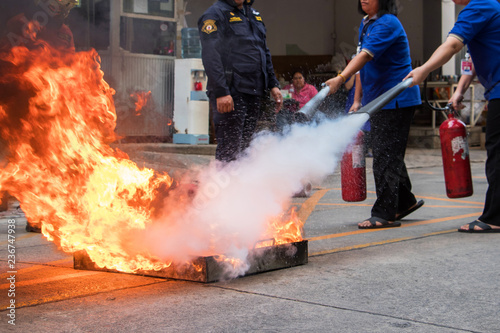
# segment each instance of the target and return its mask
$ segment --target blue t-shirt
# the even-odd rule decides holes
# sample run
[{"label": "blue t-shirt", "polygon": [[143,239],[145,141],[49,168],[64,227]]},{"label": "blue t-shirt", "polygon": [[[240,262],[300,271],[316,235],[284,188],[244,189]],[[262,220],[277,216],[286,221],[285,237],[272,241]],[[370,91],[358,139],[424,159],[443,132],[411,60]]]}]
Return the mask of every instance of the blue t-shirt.
[{"label": "blue t-shirt", "polygon": [[[363,89],[363,98],[362,103],[365,105],[401,82],[412,69],[411,64],[410,51],[407,36],[399,20],[393,14],[385,14],[370,24],[366,30],[366,34],[362,38],[363,25],[363,21],[359,30],[359,36],[361,43],[361,50],[366,52],[374,58],[364,66],[360,72]],[[382,109],[391,109],[421,105],[420,91],[418,85],[405,90]]]},{"label": "blue t-shirt", "polygon": [[500,3],[496,0],[471,0],[469,4],[460,12],[458,19],[450,33],[450,36],[454,36],[467,45],[472,58],[477,75],[481,83],[485,88],[485,98],[488,100],[500,98],[500,11]]}]

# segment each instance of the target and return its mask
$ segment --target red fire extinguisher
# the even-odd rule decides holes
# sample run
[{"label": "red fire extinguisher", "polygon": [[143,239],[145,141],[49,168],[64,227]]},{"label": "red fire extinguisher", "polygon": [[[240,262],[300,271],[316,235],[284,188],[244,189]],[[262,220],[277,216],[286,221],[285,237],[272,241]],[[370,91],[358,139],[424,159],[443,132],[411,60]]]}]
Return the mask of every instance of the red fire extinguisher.
[{"label": "red fire extinguisher", "polygon": [[465,124],[460,120],[455,118],[452,109],[450,112],[450,106],[448,106],[448,119],[442,123],[439,130],[440,134],[441,146],[446,189],[448,198],[459,198],[471,196],[473,193],[473,189],[467,136]]},{"label": "red fire extinguisher", "polygon": [[354,143],[349,145],[343,156],[341,163],[341,179],[342,197],[344,201],[353,202],[362,201],[366,199],[366,174],[364,145],[363,141],[364,135],[362,131],[359,131]]},{"label": "red fire extinguisher", "polygon": [[471,196],[473,193],[473,189],[469,153],[469,148],[467,138],[466,126],[463,122],[455,117],[455,111],[450,103],[444,108],[438,108],[429,103],[427,95],[427,79],[424,82],[424,95],[427,105],[432,109],[436,111],[442,111],[446,112],[448,119],[441,124],[439,128],[441,145],[443,165],[445,180],[446,191],[449,198],[459,198]]}]

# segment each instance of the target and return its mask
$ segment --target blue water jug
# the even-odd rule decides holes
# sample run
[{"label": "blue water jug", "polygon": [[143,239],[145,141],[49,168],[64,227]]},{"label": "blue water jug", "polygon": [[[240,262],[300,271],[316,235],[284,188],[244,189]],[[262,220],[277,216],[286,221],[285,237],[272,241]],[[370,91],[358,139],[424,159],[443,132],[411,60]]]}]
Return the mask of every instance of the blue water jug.
[{"label": "blue water jug", "polygon": [[181,50],[182,58],[201,58],[201,45],[198,28],[181,28],[181,36],[182,46]]}]

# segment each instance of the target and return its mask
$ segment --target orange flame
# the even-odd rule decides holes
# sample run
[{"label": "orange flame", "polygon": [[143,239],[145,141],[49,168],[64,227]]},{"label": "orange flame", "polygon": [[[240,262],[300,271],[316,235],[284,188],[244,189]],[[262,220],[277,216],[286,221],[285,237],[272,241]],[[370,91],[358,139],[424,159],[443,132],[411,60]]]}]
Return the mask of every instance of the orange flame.
[{"label": "orange flame", "polygon": [[292,207],[288,213],[284,213],[280,216],[270,220],[268,225],[268,229],[265,235],[273,241],[265,240],[260,245],[261,247],[268,246],[277,245],[289,243],[303,241],[303,222],[299,218],[296,211],[296,207]]},{"label": "orange flame", "polygon": [[[0,190],[5,190],[18,199],[29,221],[41,222],[43,235],[68,253],[85,250],[93,261],[99,266],[126,272],[134,272],[138,270],[157,270],[168,267],[175,258],[157,258],[137,246],[130,245],[135,234],[152,226],[155,217],[175,184],[170,176],[147,168],[140,169],[126,154],[109,146],[115,139],[116,115],[113,100],[114,91],[103,79],[103,73],[100,69],[98,53],[94,50],[72,54],[63,54],[47,46],[34,50],[29,50],[24,47],[15,47],[7,54],[1,55],[0,60],[9,65],[9,73],[0,79],[0,90],[8,93],[0,95],[0,136],[8,145],[8,164],[0,173]],[[293,210],[286,224],[279,218],[270,222],[265,238],[272,238],[279,244],[302,239],[301,224]],[[180,196],[176,199],[180,210],[189,203],[189,198]],[[151,96],[149,91],[144,100]]]},{"label": "orange flame", "polygon": [[146,92],[144,91],[140,91],[132,94],[129,96],[136,100],[135,105],[136,116],[140,116],[141,114],[141,110],[146,106],[149,101],[151,97],[151,91]]}]

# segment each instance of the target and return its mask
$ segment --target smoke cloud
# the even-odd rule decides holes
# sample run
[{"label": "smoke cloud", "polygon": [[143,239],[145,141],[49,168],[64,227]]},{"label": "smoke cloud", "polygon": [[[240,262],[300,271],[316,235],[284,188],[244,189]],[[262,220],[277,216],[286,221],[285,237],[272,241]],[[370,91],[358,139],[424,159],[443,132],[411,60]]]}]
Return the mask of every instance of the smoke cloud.
[{"label": "smoke cloud", "polygon": [[231,268],[230,277],[242,275],[248,267],[246,260],[249,249],[253,248],[265,232],[268,220],[279,215],[289,206],[291,195],[300,191],[305,181],[318,182],[333,173],[347,145],[353,141],[360,128],[368,119],[368,114],[354,114],[334,120],[324,120],[314,125],[293,125],[286,135],[266,132],[256,137],[242,158],[226,165],[214,162],[197,174],[198,189],[191,205],[185,211],[163,212],[161,219],[179,221],[174,224],[157,222],[156,227],[148,230],[146,244],[150,253],[159,257],[174,257],[189,260],[189,254],[204,255],[222,254],[241,260],[242,264]]}]

